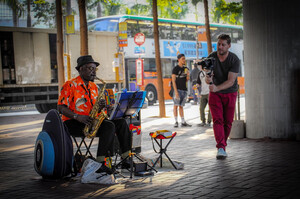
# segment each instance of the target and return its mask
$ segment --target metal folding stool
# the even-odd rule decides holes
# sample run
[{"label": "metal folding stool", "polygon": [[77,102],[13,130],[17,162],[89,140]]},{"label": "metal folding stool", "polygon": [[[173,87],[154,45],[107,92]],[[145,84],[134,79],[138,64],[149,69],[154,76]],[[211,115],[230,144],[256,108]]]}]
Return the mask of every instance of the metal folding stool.
[{"label": "metal folding stool", "polygon": [[[74,154],[75,157],[77,153],[78,155],[83,156],[83,154],[81,150],[81,146],[82,148],[84,144],[86,152],[84,156],[91,155],[89,156],[93,157],[92,153],[90,152],[90,148],[92,145],[94,138],[91,139],[88,145],[85,140],[86,137],[85,136],[75,137],[77,136],[72,136],[73,139],[76,145],[77,149],[75,153]],[[81,138],[80,142],[77,141],[76,138]]]},{"label": "metal folding stool", "polygon": [[[164,166],[163,165],[162,160],[162,155],[165,154],[165,155],[168,159],[174,168],[177,170],[177,168],[173,162],[167,154],[167,152],[166,154],[167,148],[176,135],[177,134],[176,132],[172,133],[170,131],[164,130],[159,130],[161,131],[152,132],[151,131],[149,135],[151,136],[151,137],[153,145],[153,148],[155,152],[160,154],[153,165],[154,168],[155,166],[160,159],[160,167]],[[162,139],[169,139],[168,143],[163,147]],[[159,147],[159,151],[156,151],[154,145],[153,140],[156,142]],[[161,141],[158,141],[159,140]]]}]

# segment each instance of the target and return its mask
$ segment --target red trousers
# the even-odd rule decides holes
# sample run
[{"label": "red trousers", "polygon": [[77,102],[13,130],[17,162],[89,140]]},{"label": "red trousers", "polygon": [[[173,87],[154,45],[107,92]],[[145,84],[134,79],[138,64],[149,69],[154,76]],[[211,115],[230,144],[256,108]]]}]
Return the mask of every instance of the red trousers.
[{"label": "red trousers", "polygon": [[231,93],[218,93],[210,92],[209,95],[209,106],[213,120],[213,127],[215,138],[215,139],[217,143],[216,147],[219,148],[223,148],[224,150],[227,145],[227,140],[229,136],[231,129],[234,116],[236,99],[237,97],[237,92]]}]

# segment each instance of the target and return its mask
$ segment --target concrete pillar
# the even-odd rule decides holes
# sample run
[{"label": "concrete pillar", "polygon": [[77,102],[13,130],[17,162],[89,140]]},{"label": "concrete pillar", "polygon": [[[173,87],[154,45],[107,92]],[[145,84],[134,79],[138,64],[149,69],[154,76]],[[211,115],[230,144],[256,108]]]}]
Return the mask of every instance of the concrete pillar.
[{"label": "concrete pillar", "polygon": [[300,26],[300,11],[299,13],[300,4],[300,0],[243,0],[244,30],[245,91],[246,125],[246,137],[251,138],[261,138],[265,137],[278,138],[296,138],[300,131],[300,31],[298,30]]}]

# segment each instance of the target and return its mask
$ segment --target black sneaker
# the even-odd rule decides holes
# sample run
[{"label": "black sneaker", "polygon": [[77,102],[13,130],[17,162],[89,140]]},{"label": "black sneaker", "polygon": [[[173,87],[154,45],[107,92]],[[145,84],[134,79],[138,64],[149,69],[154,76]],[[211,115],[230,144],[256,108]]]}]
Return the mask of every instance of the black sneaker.
[{"label": "black sneaker", "polygon": [[113,172],[110,168],[106,167],[104,161],[101,166],[96,172],[96,173],[100,173],[104,172],[110,175],[114,173]]},{"label": "black sneaker", "polygon": [[182,125],[181,126],[185,127],[189,127],[193,126],[185,122],[180,124]]},{"label": "black sneaker", "polygon": [[174,127],[177,128],[178,126],[178,122],[175,122]]}]

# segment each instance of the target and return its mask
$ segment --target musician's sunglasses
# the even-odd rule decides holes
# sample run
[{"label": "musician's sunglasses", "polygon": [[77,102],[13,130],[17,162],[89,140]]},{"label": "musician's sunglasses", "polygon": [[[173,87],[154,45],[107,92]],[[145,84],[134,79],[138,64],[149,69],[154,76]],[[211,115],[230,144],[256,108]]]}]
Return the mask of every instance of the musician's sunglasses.
[{"label": "musician's sunglasses", "polygon": [[97,65],[89,65],[91,66],[85,65],[85,68],[89,69],[91,71],[96,71],[99,69],[95,66]]}]

